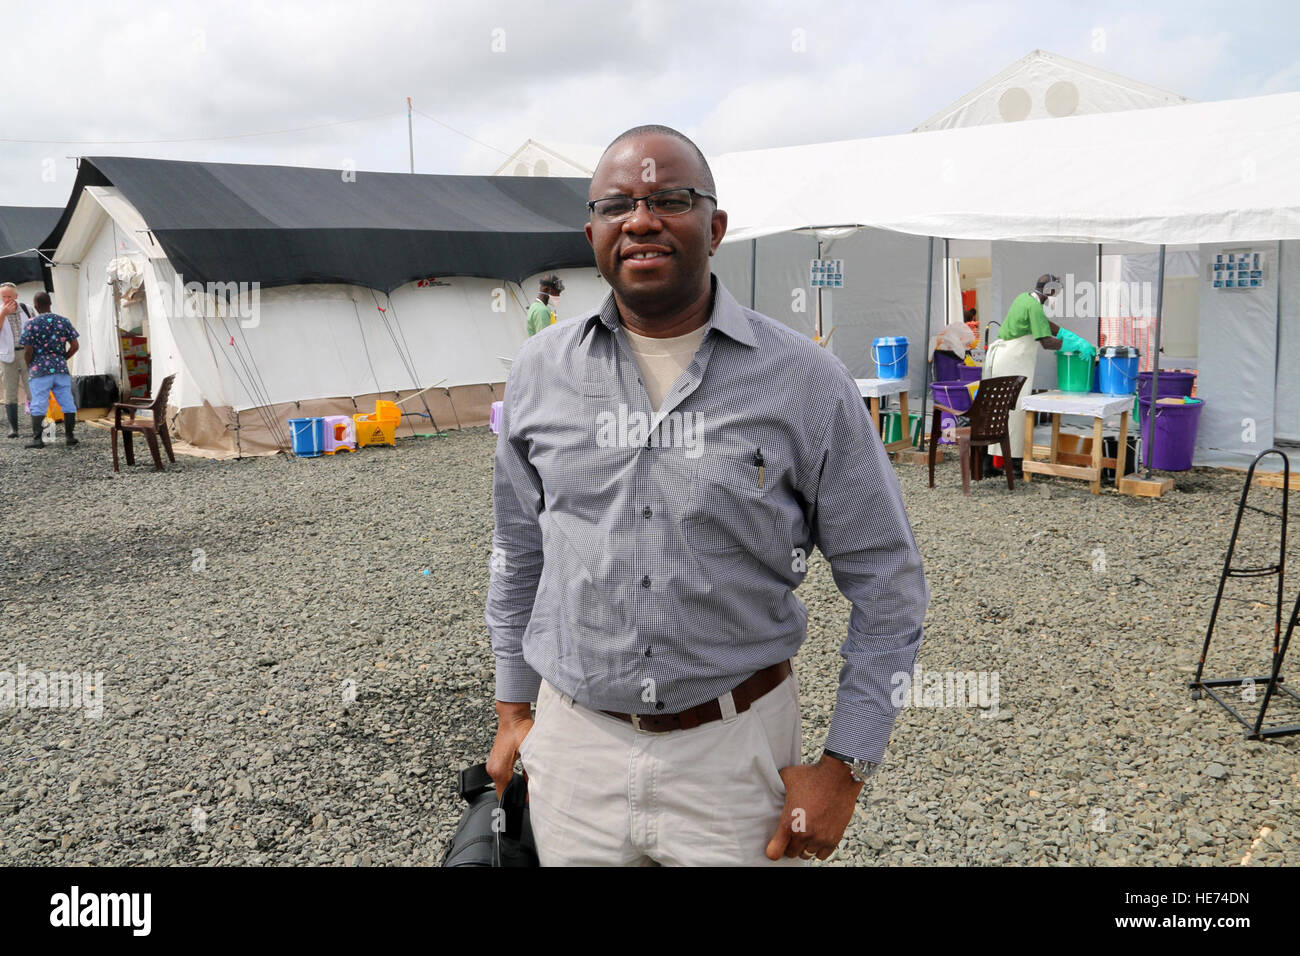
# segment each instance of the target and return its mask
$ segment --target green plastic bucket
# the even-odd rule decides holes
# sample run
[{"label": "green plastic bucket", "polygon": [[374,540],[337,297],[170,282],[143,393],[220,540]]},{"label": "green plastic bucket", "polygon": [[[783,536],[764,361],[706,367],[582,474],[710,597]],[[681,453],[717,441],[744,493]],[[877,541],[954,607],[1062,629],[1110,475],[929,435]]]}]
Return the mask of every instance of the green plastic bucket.
[{"label": "green plastic bucket", "polygon": [[1091,390],[1093,370],[1092,361],[1085,355],[1075,352],[1058,351],[1057,356],[1058,387],[1061,391],[1068,392],[1086,393]]},{"label": "green plastic bucket", "polygon": [[[899,410],[891,410],[885,413],[884,428],[885,434],[883,443],[888,444],[901,440],[900,422],[901,414]],[[916,413],[909,413],[909,431],[911,439],[911,444],[914,448],[920,444],[921,416]]]}]

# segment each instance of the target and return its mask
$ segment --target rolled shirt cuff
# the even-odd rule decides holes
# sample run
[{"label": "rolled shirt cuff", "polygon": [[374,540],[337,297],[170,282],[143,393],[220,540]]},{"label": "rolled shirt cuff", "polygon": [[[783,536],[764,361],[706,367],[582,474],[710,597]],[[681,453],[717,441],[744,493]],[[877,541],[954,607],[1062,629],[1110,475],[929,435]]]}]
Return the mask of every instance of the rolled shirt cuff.
[{"label": "rolled shirt cuff", "polygon": [[498,659],[496,665],[495,686],[496,700],[504,702],[533,702],[537,700],[542,678],[521,658],[514,661],[510,661]]}]

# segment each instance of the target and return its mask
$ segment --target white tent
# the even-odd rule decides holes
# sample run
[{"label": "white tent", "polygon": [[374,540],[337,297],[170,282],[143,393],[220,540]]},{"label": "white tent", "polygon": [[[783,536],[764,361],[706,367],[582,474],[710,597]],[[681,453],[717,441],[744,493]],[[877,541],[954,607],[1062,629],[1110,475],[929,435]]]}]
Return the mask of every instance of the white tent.
[{"label": "white tent", "polygon": [[1200,243],[1300,237],[1300,165],[1294,161],[1300,141],[1300,93],[1097,115],[724,154],[711,162],[732,219],[732,241],[817,225],[861,224],[915,234],[954,238],[1060,242]]},{"label": "white tent", "polygon": [[1097,244],[1182,245],[1198,249],[1200,263],[1210,263],[1217,254],[1246,246],[1265,257],[1263,286],[1235,295],[1216,293],[1204,268],[1200,278],[1200,385],[1207,402],[1198,440],[1197,463],[1242,465],[1279,436],[1295,435],[1300,402],[1295,321],[1300,257],[1300,225],[1300,92],[1256,98],[950,130],[722,155],[712,164],[731,219],[729,238],[735,242],[816,226],[862,225],[916,235],[997,242],[1016,264],[1012,287],[1025,288],[1034,273],[1030,255],[1012,256],[1017,245],[1051,243],[1041,250],[1072,261],[1071,271],[1092,278]]},{"label": "white tent", "polygon": [[[387,293],[353,284],[305,283],[258,290],[255,317],[240,312],[241,301],[227,304],[205,290],[196,295],[184,289],[176,268],[138,208],[116,187],[85,185],[73,199],[53,255],[54,298],[80,332],[82,347],[73,361],[73,375],[110,374],[121,380],[123,360],[118,329],[139,329],[149,340],[152,391],[170,374],[177,374],[170,400],[180,438],[211,456],[267,453],[285,444],[287,418],[371,411],[376,398],[404,397],[437,382],[439,387],[402,406],[417,430],[430,431],[432,423],[417,416],[429,412],[439,428],[486,424],[490,402],[500,399],[510,360],[526,336],[524,315],[537,287],[536,276],[521,281],[444,275],[404,284]],[[565,319],[597,306],[606,287],[594,268],[557,269],[567,285],[557,311]],[[141,295],[110,284],[110,274],[139,274]]]},{"label": "white tent", "polygon": [[494,171],[493,175],[519,176],[590,177],[604,149],[584,144],[544,143],[529,138]]},{"label": "white tent", "polygon": [[1056,117],[1074,116],[1177,105],[1193,101],[1181,95],[1042,50],[1034,50],[964,96],[935,114],[914,129],[918,132]]}]

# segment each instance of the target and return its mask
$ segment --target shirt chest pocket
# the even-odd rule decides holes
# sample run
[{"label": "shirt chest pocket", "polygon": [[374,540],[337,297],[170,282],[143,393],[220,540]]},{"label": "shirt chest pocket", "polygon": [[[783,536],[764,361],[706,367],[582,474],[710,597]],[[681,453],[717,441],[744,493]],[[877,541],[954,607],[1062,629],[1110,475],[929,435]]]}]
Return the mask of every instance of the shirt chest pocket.
[{"label": "shirt chest pocket", "polygon": [[785,477],[786,464],[779,456],[764,451],[756,464],[757,451],[705,454],[696,461],[689,504],[681,525],[686,541],[692,552],[704,554],[747,552],[762,560],[789,549],[781,532],[785,514],[792,506]]}]

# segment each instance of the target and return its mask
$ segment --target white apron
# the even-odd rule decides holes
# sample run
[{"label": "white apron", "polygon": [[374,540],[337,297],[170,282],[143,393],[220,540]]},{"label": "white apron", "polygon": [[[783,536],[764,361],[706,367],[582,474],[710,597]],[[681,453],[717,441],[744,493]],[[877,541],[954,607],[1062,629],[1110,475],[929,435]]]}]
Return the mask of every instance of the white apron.
[{"label": "white apron", "polygon": [[982,379],[1005,376],[1022,375],[1026,378],[1009,418],[1010,453],[1001,450],[998,444],[989,446],[989,452],[1003,457],[1024,458],[1024,415],[1022,407],[1025,398],[1032,391],[1038,354],[1041,348],[1038,340],[1027,334],[1013,339],[997,340],[989,347],[983,366]]}]

